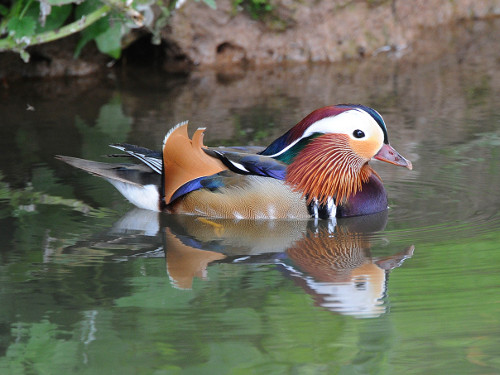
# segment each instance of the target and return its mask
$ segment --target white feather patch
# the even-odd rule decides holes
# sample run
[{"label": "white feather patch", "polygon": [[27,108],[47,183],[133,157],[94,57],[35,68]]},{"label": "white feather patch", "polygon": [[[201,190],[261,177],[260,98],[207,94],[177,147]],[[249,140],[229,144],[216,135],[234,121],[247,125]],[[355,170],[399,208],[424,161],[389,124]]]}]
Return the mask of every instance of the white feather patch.
[{"label": "white feather patch", "polygon": [[133,204],[138,207],[144,209],[155,211],[160,211],[159,208],[160,197],[158,189],[155,185],[146,185],[142,186],[134,184],[127,183],[111,179],[107,179],[123,196]]},{"label": "white feather patch", "polygon": [[245,172],[249,172],[247,168],[246,168],[241,164],[228,159],[230,163],[238,169],[239,169]]}]

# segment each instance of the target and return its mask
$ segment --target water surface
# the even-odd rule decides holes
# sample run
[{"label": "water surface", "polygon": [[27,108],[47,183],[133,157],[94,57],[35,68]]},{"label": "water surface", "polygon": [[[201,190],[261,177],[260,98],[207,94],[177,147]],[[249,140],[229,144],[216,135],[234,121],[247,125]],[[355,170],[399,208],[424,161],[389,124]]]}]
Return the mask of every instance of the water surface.
[{"label": "water surface", "polygon": [[[0,369],[2,374],[222,374],[226,373],[313,374],[500,374],[500,310],[498,265],[500,261],[500,169],[499,60],[490,42],[498,29],[498,22],[489,22],[464,30],[468,44],[460,40],[441,55],[413,63],[382,55],[370,60],[334,66],[305,66],[246,72],[196,73],[188,77],[173,77],[149,70],[117,70],[105,79],[12,82],[0,89],[1,126],[0,187],[1,286],[0,299]],[[391,145],[414,162],[413,171],[373,162],[389,193],[390,209],[382,214],[338,221],[335,225],[321,222],[209,220],[186,216],[170,216],[134,209],[107,183],[61,163],[52,157],[58,153],[101,161],[109,143],[129,142],[157,149],[170,126],[188,118],[192,127],[207,126],[206,144],[267,144],[315,108],[339,102],[362,103],[378,109],[387,123]]]}]

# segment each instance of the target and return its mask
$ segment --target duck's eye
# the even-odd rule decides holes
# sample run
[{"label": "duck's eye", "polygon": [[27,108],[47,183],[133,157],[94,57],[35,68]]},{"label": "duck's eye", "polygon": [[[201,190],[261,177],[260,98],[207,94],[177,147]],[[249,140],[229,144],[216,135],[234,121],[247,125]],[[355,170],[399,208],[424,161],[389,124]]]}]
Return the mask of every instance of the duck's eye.
[{"label": "duck's eye", "polygon": [[361,138],[365,137],[365,133],[361,130],[357,129],[358,130],[354,130],[353,135],[356,138]]}]

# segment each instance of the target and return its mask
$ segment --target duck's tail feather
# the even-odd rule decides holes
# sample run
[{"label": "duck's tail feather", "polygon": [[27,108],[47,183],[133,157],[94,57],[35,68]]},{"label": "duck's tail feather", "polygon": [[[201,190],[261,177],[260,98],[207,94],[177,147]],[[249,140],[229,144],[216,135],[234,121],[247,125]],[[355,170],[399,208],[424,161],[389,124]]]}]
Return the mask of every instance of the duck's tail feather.
[{"label": "duck's tail feather", "polygon": [[161,175],[154,172],[146,165],[117,163],[107,163],[91,161],[83,159],[58,155],[56,158],[72,166],[83,170],[94,175],[104,178],[116,187],[124,197],[128,199],[133,204],[140,208],[158,211],[160,202],[159,187],[161,183]]}]

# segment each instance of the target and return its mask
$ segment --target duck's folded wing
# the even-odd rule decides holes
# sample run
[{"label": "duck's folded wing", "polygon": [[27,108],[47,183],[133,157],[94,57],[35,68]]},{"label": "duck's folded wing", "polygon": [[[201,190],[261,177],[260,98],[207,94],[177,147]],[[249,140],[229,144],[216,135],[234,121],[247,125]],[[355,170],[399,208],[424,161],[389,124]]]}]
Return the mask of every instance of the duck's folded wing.
[{"label": "duck's folded wing", "polygon": [[211,149],[220,151],[224,153],[227,152],[232,152],[250,154],[258,154],[264,150],[265,150],[265,147],[259,146],[220,146],[218,147],[210,147]]},{"label": "duck's folded wing", "polygon": [[201,189],[207,189],[213,191],[219,188],[230,186],[237,186],[242,175],[250,175],[268,177],[279,180],[284,180],[286,173],[286,164],[269,157],[255,154],[235,152],[235,148],[202,148],[207,156],[220,161],[228,170],[206,176],[201,176],[190,180],[178,186],[176,190],[171,194],[167,203],[170,203],[183,196],[193,191]]},{"label": "duck's folded wing", "polygon": [[287,164],[267,156],[250,153],[237,152],[231,151],[226,151],[220,148],[208,148],[203,150],[209,155],[220,160],[227,168],[236,173],[247,175],[255,175],[274,178],[280,180],[284,180],[286,173]]},{"label": "duck's folded wing", "polygon": [[[145,164],[158,174],[162,174],[162,156],[161,152],[151,150],[147,148],[133,145],[125,143],[119,144],[112,144],[109,146],[118,149],[124,152],[128,155],[133,157],[139,160]],[[115,156],[122,156],[120,155],[112,155]]]}]

